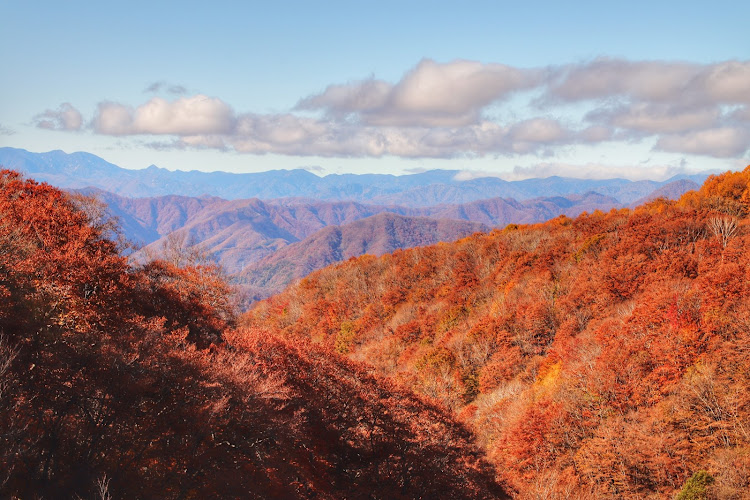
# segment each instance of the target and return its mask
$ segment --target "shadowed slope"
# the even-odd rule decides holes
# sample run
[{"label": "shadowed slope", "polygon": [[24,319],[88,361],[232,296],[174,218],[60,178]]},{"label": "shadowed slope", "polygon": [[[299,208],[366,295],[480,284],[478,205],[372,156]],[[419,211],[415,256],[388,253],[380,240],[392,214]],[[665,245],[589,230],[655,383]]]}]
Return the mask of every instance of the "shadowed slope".
[{"label": "shadowed slope", "polygon": [[23,179],[17,173],[1,171],[0,180],[0,346],[0,498],[89,498],[99,487],[116,498],[489,498],[505,496],[465,427],[455,422],[446,410],[319,347],[289,342],[251,329],[233,330],[234,312],[226,285],[211,266],[176,267],[162,260],[132,268],[86,212],[85,200],[74,200],[55,188]]}]

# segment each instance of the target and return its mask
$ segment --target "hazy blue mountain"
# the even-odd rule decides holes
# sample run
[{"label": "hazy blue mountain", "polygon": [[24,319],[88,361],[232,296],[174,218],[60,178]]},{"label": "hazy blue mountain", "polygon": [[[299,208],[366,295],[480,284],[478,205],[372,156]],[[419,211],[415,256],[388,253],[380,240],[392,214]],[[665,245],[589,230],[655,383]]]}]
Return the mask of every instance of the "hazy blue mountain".
[{"label": "hazy blue mountain", "polygon": [[630,207],[636,207],[653,200],[660,198],[674,199],[678,198],[687,191],[696,190],[700,189],[701,185],[694,181],[688,178],[675,180],[666,184],[655,190],[646,196],[630,203]]},{"label": "hazy blue mountain", "polygon": [[[299,241],[327,226],[346,224],[384,211],[388,208],[351,202],[302,201],[292,202],[288,199],[283,202],[267,201],[253,198],[245,200],[222,200],[208,204],[188,218],[182,226],[173,230],[180,239],[198,244],[229,272],[233,273],[289,244]],[[159,239],[147,241],[146,252],[158,254],[167,242],[170,232],[162,232]],[[154,199],[152,206],[160,203]]]},{"label": "hazy blue mountain", "polygon": [[520,201],[512,199],[495,198],[463,204],[445,204],[428,207],[413,207],[365,204],[351,201],[322,201],[306,199],[292,199],[262,200],[255,198],[243,200],[226,200],[215,197],[187,197],[173,195],[149,198],[129,198],[94,189],[79,190],[96,196],[108,205],[110,214],[118,218],[125,236],[133,242],[148,247],[150,252],[158,253],[171,233],[177,232],[182,239],[201,245],[232,273],[287,245],[304,239],[325,227],[343,225],[384,212],[411,217],[428,217],[434,219],[451,219],[481,223],[489,227],[505,226],[510,223],[530,223],[542,221],[563,214],[573,216],[584,211],[622,206],[616,199],[595,193]]},{"label": "hazy blue mountain", "polygon": [[149,198],[133,198],[125,197],[96,188],[84,188],[76,191],[98,198],[107,205],[109,214],[117,218],[121,229],[125,237],[132,242],[139,245],[146,245],[182,227],[199,212],[209,206],[225,202],[226,200],[214,197],[192,197],[173,195]]},{"label": "hazy blue mountain", "polygon": [[462,204],[490,198],[511,198],[520,201],[542,197],[578,195],[593,191],[613,198],[624,206],[647,196],[653,191],[674,180],[687,179],[700,183],[708,175],[683,176],[662,182],[618,179],[597,180],[556,177],[510,181],[492,177],[460,181],[455,179],[458,170],[435,170],[399,176],[383,174],[334,174],[321,177],[303,169],[270,171],[257,173],[234,174],[225,172],[171,171],[153,166],[140,170],[123,169],[94,155],[82,152],[69,154],[59,151],[44,153],[32,153],[24,149],[0,148],[0,165],[23,172],[33,178],[66,189],[92,187],[109,191],[121,196],[140,198],[173,195],[197,197],[204,196],[220,197],[228,200],[256,198],[264,200],[293,197],[333,201],[349,200],[372,204],[426,207],[441,204]]}]

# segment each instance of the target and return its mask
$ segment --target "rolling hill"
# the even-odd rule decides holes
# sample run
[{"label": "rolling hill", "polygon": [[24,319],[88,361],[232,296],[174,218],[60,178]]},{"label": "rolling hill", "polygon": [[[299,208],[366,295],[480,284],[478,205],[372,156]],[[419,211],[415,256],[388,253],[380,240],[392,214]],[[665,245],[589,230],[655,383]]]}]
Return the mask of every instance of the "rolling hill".
[{"label": "rolling hill", "polygon": [[[425,223],[424,219],[476,222],[491,227],[517,223],[539,222],[562,214],[575,215],[584,211],[610,208],[617,205],[616,200],[592,192],[581,196],[544,198],[520,202],[510,199],[497,199],[483,200],[463,205],[441,205],[424,208],[370,205],[353,202],[326,202],[292,199],[264,201],[258,199],[242,200],[225,200],[214,198],[165,197],[132,199],[108,194],[99,197],[112,208],[110,212],[120,218],[126,235],[132,239],[147,238],[145,248],[135,255],[159,255],[170,239],[177,237],[211,256],[230,274],[234,274],[289,245],[301,241],[328,226],[345,226],[361,219],[384,213],[416,218],[411,224],[415,228]],[[310,256],[309,262],[330,262],[325,256]],[[407,243],[397,243],[392,249],[408,247]],[[313,245],[308,247],[312,252],[323,247]],[[444,237],[432,241],[443,241]]]}]

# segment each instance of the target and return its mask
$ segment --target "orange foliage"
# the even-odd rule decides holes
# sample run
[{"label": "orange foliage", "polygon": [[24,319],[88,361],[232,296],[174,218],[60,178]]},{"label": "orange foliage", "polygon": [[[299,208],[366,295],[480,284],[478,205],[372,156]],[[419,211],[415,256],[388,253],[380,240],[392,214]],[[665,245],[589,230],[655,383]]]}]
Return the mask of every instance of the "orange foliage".
[{"label": "orange foliage", "polygon": [[[676,202],[660,199],[633,210],[599,211],[572,219],[561,218],[535,226],[514,226],[447,244],[405,251],[379,259],[357,259],[310,275],[304,283],[258,305],[240,321],[292,338],[325,338],[325,322],[313,305],[322,301],[337,305],[335,323],[346,321],[359,325],[349,356],[370,362],[378,372],[400,378],[416,390],[438,398],[471,423],[505,480],[528,497],[550,495],[540,478],[551,478],[559,496],[673,496],[696,470],[714,471],[721,477],[714,488],[729,490],[750,480],[728,475],[725,457],[741,457],[750,446],[750,347],[750,210],[750,166],[743,171],[710,177],[699,191],[688,193]],[[293,320],[282,326],[268,314],[280,302],[294,302],[300,310]]]}]

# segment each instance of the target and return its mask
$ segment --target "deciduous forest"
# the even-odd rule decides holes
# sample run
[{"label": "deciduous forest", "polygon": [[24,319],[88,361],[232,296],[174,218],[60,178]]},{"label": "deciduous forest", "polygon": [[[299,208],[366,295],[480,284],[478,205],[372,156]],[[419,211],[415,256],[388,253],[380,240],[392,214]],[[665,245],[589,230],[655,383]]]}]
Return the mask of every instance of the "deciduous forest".
[{"label": "deciduous forest", "polygon": [[413,498],[417,497],[490,498],[506,496],[469,430],[443,406],[367,370],[362,365],[331,354],[326,348],[249,328],[238,328],[230,290],[215,267],[200,264],[177,267],[173,262],[156,261],[132,267],[111,238],[113,228],[92,200],[71,197],[57,189],[3,170],[0,179],[0,498]]},{"label": "deciduous forest", "polygon": [[477,234],[454,243],[401,251],[379,258],[364,256],[318,272],[257,306],[241,319],[241,325],[278,334],[291,340],[306,339],[374,367],[377,372],[441,403],[473,430],[500,478],[513,494],[526,498],[672,498],[748,498],[750,487],[750,242],[750,167],[740,172],[710,177],[699,191],[691,191],[676,201],[658,199],[637,208],[584,214],[574,219],[563,216],[538,225],[511,225],[488,234]]},{"label": "deciduous forest", "polygon": [[750,167],[709,178],[702,187],[675,200],[657,199],[639,207],[556,218],[541,224],[508,227],[456,241],[376,257],[367,255],[315,272],[241,315],[231,288],[216,265],[183,256],[134,264],[125,257],[116,226],[95,201],[38,183],[6,169],[0,178],[0,498],[396,498],[749,498],[750,468]]}]

